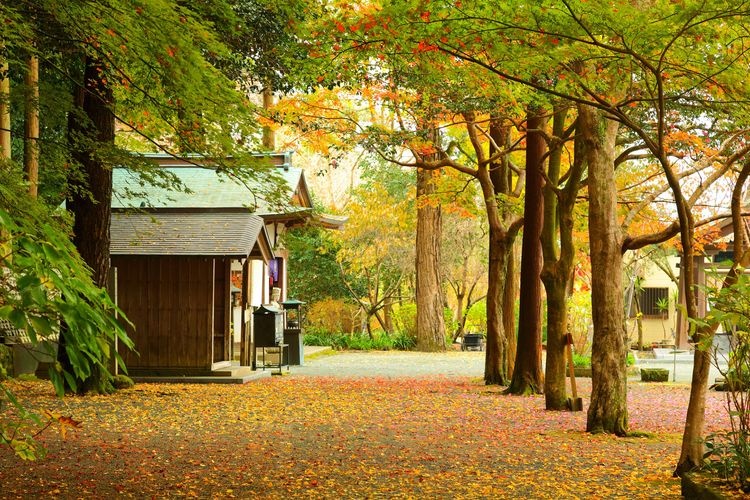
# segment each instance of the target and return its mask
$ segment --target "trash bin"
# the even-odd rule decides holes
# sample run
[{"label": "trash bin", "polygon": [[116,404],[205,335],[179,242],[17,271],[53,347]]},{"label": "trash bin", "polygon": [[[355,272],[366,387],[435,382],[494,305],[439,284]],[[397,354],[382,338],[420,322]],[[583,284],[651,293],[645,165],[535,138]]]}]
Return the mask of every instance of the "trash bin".
[{"label": "trash bin", "polygon": [[483,335],[475,333],[468,333],[463,336],[462,347],[462,351],[483,351],[484,345],[484,339]]},{"label": "trash bin", "polygon": [[281,303],[285,313],[284,343],[288,344],[288,364],[293,365],[304,365],[304,353],[302,323],[302,313],[301,306],[306,303],[292,298]]}]

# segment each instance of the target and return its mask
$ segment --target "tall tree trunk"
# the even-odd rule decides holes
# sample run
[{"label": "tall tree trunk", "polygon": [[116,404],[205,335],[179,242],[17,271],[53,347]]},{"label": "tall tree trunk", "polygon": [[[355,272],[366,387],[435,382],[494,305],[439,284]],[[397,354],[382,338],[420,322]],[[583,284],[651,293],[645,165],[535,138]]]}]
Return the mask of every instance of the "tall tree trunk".
[{"label": "tall tree trunk", "polygon": [[416,239],[416,299],[417,315],[416,319],[417,335],[416,350],[421,351],[441,351],[446,349],[445,338],[445,325],[443,313],[443,296],[441,288],[440,264],[441,260],[442,221],[441,206],[428,199],[435,194],[435,176],[437,172],[421,169],[417,170],[417,197],[418,201]]},{"label": "tall tree trunk", "polygon": [[[87,56],[85,63],[83,86],[77,89],[75,103],[82,114],[71,113],[69,119],[69,135],[74,156],[81,167],[86,183],[74,190],[68,204],[74,215],[74,243],[85,262],[91,267],[94,283],[103,289],[107,286],[110,263],[110,225],[112,186],[112,166],[106,164],[104,158],[108,149],[114,147],[115,134],[112,90],[107,86],[102,65],[97,61]],[[103,367],[95,366],[91,377],[79,383],[78,392],[96,391],[106,393],[109,389],[109,375]],[[70,361],[64,348],[67,341],[64,328],[61,333],[58,359],[66,370],[70,369]],[[85,117],[87,121],[81,120],[80,116]]]},{"label": "tall tree trunk", "polygon": [[[567,405],[566,374],[566,362],[565,351],[567,328],[567,296],[568,280],[560,260],[560,246],[558,235],[561,230],[560,217],[561,208],[556,191],[560,178],[562,146],[557,146],[552,151],[549,158],[547,175],[548,181],[544,188],[544,222],[541,238],[544,262],[541,277],[545,287],[547,299],[547,331],[545,381],[544,391],[545,397],[545,409],[550,410],[565,410]],[[563,136],[567,107],[556,111],[553,120],[553,136],[557,138]]]},{"label": "tall tree trunk", "polygon": [[517,241],[509,246],[508,251],[506,278],[503,294],[503,322],[506,341],[506,369],[508,374],[512,376],[514,372],[517,349],[516,324],[515,309],[519,291],[520,283],[519,276],[517,272],[519,256]]},{"label": "tall tree trunk", "polygon": [[11,137],[10,100],[10,78],[8,73],[9,67],[7,61],[0,62],[0,158],[11,159]]},{"label": "tall tree trunk", "polygon": [[24,172],[28,185],[29,195],[36,198],[38,194],[39,156],[39,61],[37,56],[33,54],[29,56],[25,78],[25,99],[24,134]]},{"label": "tall tree trunk", "polygon": [[[486,338],[485,369],[484,379],[486,384],[508,385],[508,336],[516,333],[505,331],[504,296],[506,285],[507,260],[514,240],[520,227],[520,223],[510,227],[506,224],[505,215],[497,204],[498,194],[508,195],[511,190],[510,173],[507,156],[503,156],[490,165],[480,165],[477,171],[477,176],[481,188],[488,220],[489,238],[488,285],[486,300],[486,311],[487,315]],[[507,146],[510,140],[510,130],[499,117],[493,116],[490,122],[490,156]]]},{"label": "tall tree trunk", "polygon": [[543,187],[544,183],[542,171],[546,146],[542,131],[544,120],[541,109],[532,107],[528,110],[526,145],[526,183],[524,207],[524,227],[522,245],[520,295],[517,355],[511,383],[506,393],[513,394],[534,394],[542,392],[544,381],[541,358],[541,285],[540,276],[542,265],[542,252],[540,239],[543,223],[544,210]]},{"label": "tall tree trunk", "polygon": [[614,172],[615,142],[618,128],[617,122],[606,119],[600,111],[588,106],[579,105],[579,133],[583,138],[588,169],[589,205],[589,233],[592,275],[592,312],[594,327],[592,350],[592,389],[590,405],[587,416],[587,431],[613,433],[620,436],[625,435],[628,427],[626,361],[622,275],[622,233],[617,217],[617,194]]},{"label": "tall tree trunk", "polygon": [[565,337],[567,330],[567,289],[566,284],[562,282],[561,276],[557,273],[545,275],[544,280],[547,298],[547,350],[545,370],[545,409],[550,410],[563,410],[567,408]]},{"label": "tall tree trunk", "polygon": [[388,334],[394,331],[393,318],[393,297],[389,297],[384,299],[383,313],[384,319],[385,324],[384,329]]},{"label": "tall tree trunk", "polygon": [[[690,394],[681,448],[681,453],[674,474],[681,475],[702,465],[704,452],[703,433],[705,414],[705,401],[711,360],[709,351],[699,348],[695,352]],[[750,266],[750,242],[747,241],[744,218],[742,214],[743,206],[743,188],[750,174],[750,161],[746,161],[743,166],[733,190],[731,202],[732,222],[734,238],[734,261],[732,267],[722,283],[722,287],[727,287],[736,283],[738,273]],[[711,345],[718,324],[705,325],[696,329],[691,339],[697,345]]]},{"label": "tall tree trunk", "polygon": [[[567,408],[565,345],[568,331],[567,320],[567,308],[575,261],[575,247],[573,241],[573,212],[584,168],[580,139],[576,139],[574,147],[574,160],[570,167],[564,187],[558,186],[561,177],[562,143],[550,153],[548,172],[549,185],[545,186],[545,217],[542,235],[542,244],[544,260],[542,279],[547,293],[547,351],[545,375],[545,406],[547,410],[563,410]],[[553,136],[561,139],[565,131],[565,123],[568,108],[556,109],[553,126]]]},{"label": "tall tree trunk", "polygon": [[493,229],[490,224],[489,245],[488,288],[486,300],[487,330],[484,379],[486,384],[503,385],[508,385],[507,362],[507,340],[503,322],[502,308],[503,294],[505,287],[508,250],[505,232]]}]

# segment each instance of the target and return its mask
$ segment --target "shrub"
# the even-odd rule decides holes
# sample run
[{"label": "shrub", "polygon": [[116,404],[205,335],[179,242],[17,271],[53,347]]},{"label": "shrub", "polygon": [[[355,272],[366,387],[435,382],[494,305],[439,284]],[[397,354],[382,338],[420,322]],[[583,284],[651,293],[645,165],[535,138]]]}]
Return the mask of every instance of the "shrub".
[{"label": "shrub", "polygon": [[131,378],[123,374],[118,374],[113,377],[112,384],[115,388],[119,390],[124,389],[128,389],[134,387],[135,383]]},{"label": "shrub", "polygon": [[590,296],[589,292],[575,291],[568,303],[568,328],[573,338],[573,342],[576,352],[584,354],[590,353],[591,348],[591,344],[589,336],[589,328],[592,316]]},{"label": "shrub", "polygon": [[[573,361],[574,367],[591,367],[591,356],[578,354],[574,352],[573,355]],[[631,366],[635,364],[635,358],[632,352],[627,352],[626,365]]]},{"label": "shrub", "polygon": [[394,322],[398,331],[416,338],[416,304],[412,303],[401,304],[397,309],[394,310]]},{"label": "shrub", "polygon": [[304,334],[304,345],[319,345],[328,346],[340,350],[344,349],[357,350],[389,350],[393,349],[402,350],[407,350],[411,349],[415,346],[416,342],[415,338],[406,333],[399,333],[392,335],[388,335],[384,333],[375,333],[372,338],[363,333],[346,334],[342,333],[333,333],[324,331],[317,329],[312,329]]},{"label": "shrub", "polygon": [[707,436],[704,442],[706,451],[703,457],[708,459],[701,469],[714,473],[725,481],[737,482],[742,490],[746,493],[750,492],[750,482],[748,478],[750,474],[750,441],[746,433],[736,430],[714,433]]},{"label": "shrub", "polygon": [[465,331],[485,331],[487,323],[486,312],[486,303],[484,300],[474,304],[469,311],[465,326]]},{"label": "shrub", "polygon": [[356,324],[355,317],[359,309],[352,304],[339,299],[327,299],[313,303],[308,306],[305,318],[306,324],[308,328],[330,332],[353,332]]},{"label": "shrub", "polygon": [[416,338],[407,333],[401,332],[395,335],[392,340],[393,344],[393,348],[399,350],[409,350],[413,349],[416,345]]},{"label": "shrub", "polygon": [[661,368],[641,368],[641,380],[644,382],[667,382],[669,377],[669,370]]},{"label": "shrub", "polygon": [[303,340],[304,345],[323,346],[332,346],[333,344],[335,334],[332,333],[321,328],[309,327],[305,329]]},{"label": "shrub", "polygon": [[8,376],[13,370],[13,363],[12,352],[10,348],[6,345],[0,344],[0,381],[6,380]]}]

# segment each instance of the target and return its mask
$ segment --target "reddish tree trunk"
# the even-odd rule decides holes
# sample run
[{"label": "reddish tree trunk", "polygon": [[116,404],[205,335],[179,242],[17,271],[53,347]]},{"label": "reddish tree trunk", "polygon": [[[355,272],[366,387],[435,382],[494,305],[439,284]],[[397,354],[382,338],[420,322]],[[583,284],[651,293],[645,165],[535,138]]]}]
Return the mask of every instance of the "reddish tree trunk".
[{"label": "reddish tree trunk", "polygon": [[[85,64],[84,85],[77,89],[75,103],[81,113],[70,113],[68,125],[69,138],[74,157],[80,165],[85,183],[74,187],[68,204],[74,215],[74,242],[81,256],[91,269],[94,283],[103,289],[107,286],[110,267],[110,226],[112,183],[112,168],[104,162],[102,153],[113,147],[115,134],[112,90],[107,86],[101,64],[87,56]],[[94,366],[90,377],[80,382],[76,390],[80,392],[96,391],[103,392],[110,390],[108,373],[102,367]],[[60,346],[58,350],[58,360],[66,371],[72,371],[65,347],[67,343],[66,328],[62,327],[60,337]]]},{"label": "reddish tree trunk", "polygon": [[418,205],[416,239],[416,268],[417,342],[416,349],[420,351],[441,351],[446,349],[445,336],[445,327],[441,286],[440,266],[441,260],[442,216],[440,205],[429,199],[435,192],[435,180],[433,176],[438,173],[429,170],[417,169],[417,193]]},{"label": "reddish tree trunk", "polygon": [[527,120],[526,157],[526,183],[524,207],[524,226],[522,246],[518,338],[516,360],[511,383],[506,392],[512,394],[528,394],[541,393],[544,385],[541,358],[541,285],[540,276],[542,265],[542,253],[540,240],[544,216],[543,189],[544,182],[542,171],[546,145],[541,130],[544,126],[544,121],[539,108],[530,108]]},{"label": "reddish tree trunk", "polygon": [[[100,287],[106,287],[110,265],[110,226],[112,187],[112,165],[106,165],[98,151],[86,141],[74,140],[74,157],[80,165],[85,179],[85,184],[75,190],[68,204],[75,215],[74,230],[74,242],[80,254],[93,271],[94,282]],[[87,57],[84,78],[85,86],[80,92],[77,100],[89,123],[82,123],[76,119],[76,114],[71,114],[70,130],[74,136],[85,136],[92,139],[97,148],[113,147],[114,143],[114,116],[111,109],[113,102],[112,92],[104,80],[101,65]],[[80,144],[89,145],[82,149]]]}]

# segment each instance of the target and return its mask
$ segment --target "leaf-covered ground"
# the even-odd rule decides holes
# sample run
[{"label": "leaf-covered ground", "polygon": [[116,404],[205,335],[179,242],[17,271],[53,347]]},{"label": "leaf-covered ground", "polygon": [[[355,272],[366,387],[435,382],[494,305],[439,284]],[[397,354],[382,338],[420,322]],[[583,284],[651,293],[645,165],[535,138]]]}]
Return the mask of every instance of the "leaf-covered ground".
[{"label": "leaf-covered ground", "polygon": [[[26,404],[73,417],[83,425],[62,435],[50,429],[39,436],[50,451],[45,459],[28,463],[15,458],[8,448],[0,448],[0,497],[128,497],[275,498],[292,497],[331,498],[435,497],[442,498],[679,498],[679,481],[670,477],[677,458],[689,390],[685,385],[630,383],[630,428],[654,434],[642,439],[585,434],[585,413],[546,412],[542,397],[508,397],[476,380],[433,378],[411,379],[343,379],[283,376],[239,386],[142,384],[111,396],[76,397],[57,400],[47,382],[26,382],[12,387]],[[708,431],[726,427],[721,393],[710,393],[707,408]],[[591,386],[584,381],[579,392],[588,395]]]}]

